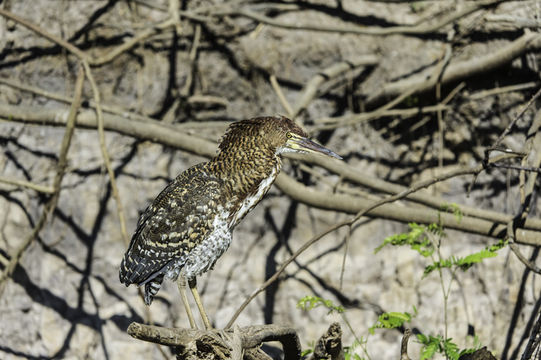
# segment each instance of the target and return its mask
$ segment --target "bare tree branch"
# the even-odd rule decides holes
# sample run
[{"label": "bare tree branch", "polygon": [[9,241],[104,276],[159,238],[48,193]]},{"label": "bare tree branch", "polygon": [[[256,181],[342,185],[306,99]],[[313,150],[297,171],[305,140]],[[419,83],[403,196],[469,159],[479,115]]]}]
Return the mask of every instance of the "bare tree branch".
[{"label": "bare tree branch", "polygon": [[[445,71],[441,79],[442,85],[461,80],[475,75],[479,75],[493,70],[508,63],[519,56],[529,51],[535,51],[541,49],[541,35],[535,33],[529,32],[495,52],[485,56],[460,62],[455,64],[451,63]],[[433,88],[436,85],[437,79],[433,78],[427,81],[427,74],[423,73],[392,83],[384,85],[380,91],[369,96],[366,101],[366,106],[373,106],[388,98],[401,94],[414,87],[417,89],[417,93],[421,93]],[[347,115],[351,118],[355,115]],[[430,68],[428,72],[432,73]]]},{"label": "bare tree branch", "polygon": [[385,28],[375,27],[348,27],[338,26],[312,25],[313,24],[302,25],[295,23],[286,23],[254,12],[246,9],[230,9],[218,11],[212,11],[207,14],[215,17],[236,16],[241,16],[272,26],[293,30],[302,30],[322,32],[346,33],[381,36],[396,34],[413,35],[418,35],[436,32],[436,31],[449,24],[470,14],[486,7],[497,5],[506,0],[479,0],[470,4],[455,12],[448,14],[438,21],[433,23],[416,25],[417,26],[398,26]]},{"label": "bare tree branch", "polygon": [[185,353],[186,351],[191,352],[190,348],[198,347],[197,343],[204,343],[206,347],[212,347],[212,350],[205,351],[211,353],[222,352],[228,359],[232,349],[230,342],[234,334],[240,337],[241,345],[242,349],[250,349],[258,347],[264,342],[273,341],[278,341],[282,344],[284,353],[284,360],[289,360],[300,359],[301,349],[299,340],[296,332],[293,328],[276,325],[268,325],[252,326],[228,330],[208,330],[188,329],[170,328],[141,324],[134,322],[128,328],[128,334],[137,339],[152,342],[169,346],[178,346],[182,348],[180,352]]},{"label": "bare tree branch", "polygon": [[[140,122],[111,115],[104,114],[104,129],[113,130],[134,137],[159,142],[163,144],[208,157],[215,154],[216,144],[209,141],[185,134],[170,126],[163,125],[158,122]],[[333,194],[314,190],[301,184],[282,172],[275,183],[282,191],[292,198],[303,203],[322,209],[342,211],[348,213],[356,213],[363,209],[369,208],[376,203],[365,199],[339,194]],[[499,223],[500,219],[508,219],[507,215],[501,214],[495,219],[491,217],[489,212],[476,212],[489,219],[478,219],[466,216],[458,223],[451,213],[440,214],[444,226],[455,229],[495,237],[501,237],[506,227],[505,223]],[[30,123],[56,125],[62,125],[62,111],[55,109],[41,109],[26,107],[24,110],[16,106],[0,104],[0,116],[8,117],[13,121],[22,121]],[[438,220],[438,211],[409,207],[384,206],[368,213],[367,215],[387,219],[404,222],[430,223]],[[442,181],[453,177],[473,174],[483,169],[481,165],[471,168],[462,168],[416,185],[412,187],[413,191],[402,191],[397,195],[404,194],[398,198],[403,198],[415,192],[436,182]],[[538,232],[522,229],[517,236],[517,241],[525,244],[534,245],[541,244]],[[78,116],[77,125],[92,128],[97,126],[94,112],[83,112]],[[321,164],[326,164],[330,169],[340,164],[333,165],[326,160],[320,159]],[[347,173],[359,180],[361,179],[352,172],[343,170],[339,172]],[[442,203],[437,203],[438,208]]]}]

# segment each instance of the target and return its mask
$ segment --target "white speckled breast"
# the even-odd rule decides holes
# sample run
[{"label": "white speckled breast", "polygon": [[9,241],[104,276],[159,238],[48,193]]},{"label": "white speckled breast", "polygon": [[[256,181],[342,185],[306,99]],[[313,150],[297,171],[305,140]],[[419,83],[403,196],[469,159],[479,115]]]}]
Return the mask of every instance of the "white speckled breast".
[{"label": "white speckled breast", "polygon": [[243,218],[250,210],[254,208],[257,204],[269,190],[276,178],[279,172],[278,167],[274,167],[270,175],[262,181],[260,183],[256,192],[247,196],[243,201],[238,211],[232,220],[231,228],[234,228]]},{"label": "white speckled breast", "polygon": [[191,279],[204,273],[212,269],[216,262],[230,246],[232,238],[232,230],[250,210],[254,208],[271,187],[278,173],[278,169],[276,166],[272,171],[269,177],[265,178],[259,185],[256,192],[246,197],[243,201],[239,209],[233,217],[229,218],[229,211],[223,208],[219,208],[216,216],[213,221],[213,231],[202,242],[190,251],[190,253],[177,259],[174,263],[170,265],[166,271],[166,277],[174,280],[180,274],[186,278]]}]

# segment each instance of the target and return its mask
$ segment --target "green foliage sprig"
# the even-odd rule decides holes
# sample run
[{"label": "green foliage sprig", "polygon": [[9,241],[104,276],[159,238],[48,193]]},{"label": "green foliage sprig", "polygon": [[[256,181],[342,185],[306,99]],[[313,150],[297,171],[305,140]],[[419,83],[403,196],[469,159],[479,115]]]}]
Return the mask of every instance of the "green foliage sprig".
[{"label": "green foliage sprig", "polygon": [[478,252],[468,255],[464,257],[458,257],[452,256],[448,258],[437,261],[425,267],[423,277],[426,276],[436,269],[448,268],[450,269],[457,268],[465,272],[475,264],[481,262],[485,259],[490,258],[497,256],[497,251],[506,246],[509,243],[505,240],[501,240],[497,243],[489,246]]},{"label": "green foliage sprig", "polygon": [[390,329],[395,328],[401,327],[405,322],[410,322],[417,314],[417,310],[415,306],[413,308],[413,314],[406,312],[385,312],[379,316],[377,322],[373,326],[369,328],[369,332],[373,335],[375,331],[375,329],[380,328]]},{"label": "green foliage sprig", "polygon": [[452,341],[452,338],[444,339],[441,335],[435,336],[431,335],[427,336],[423,334],[417,334],[417,339],[423,346],[421,350],[421,355],[420,360],[425,360],[430,359],[437,353],[445,354],[447,358],[451,360],[458,360],[463,355],[475,352],[481,346],[477,337],[474,338],[474,348],[471,348],[460,350],[457,344]]},{"label": "green foliage sprig", "polygon": [[434,251],[433,245],[427,235],[428,233],[441,234],[442,230],[437,224],[423,225],[419,225],[415,223],[409,223],[410,232],[405,233],[395,234],[385,238],[382,244],[375,249],[375,253],[379,252],[384,247],[389,244],[395,246],[410,246],[411,249],[417,252],[424,257],[429,257]]},{"label": "green foliage sprig", "polygon": [[330,300],[321,298],[317,296],[307,295],[299,300],[297,304],[297,308],[304,310],[310,310],[319,306],[323,306],[329,310],[328,314],[335,312],[339,313],[343,313],[344,309],[342,306],[336,305]]}]

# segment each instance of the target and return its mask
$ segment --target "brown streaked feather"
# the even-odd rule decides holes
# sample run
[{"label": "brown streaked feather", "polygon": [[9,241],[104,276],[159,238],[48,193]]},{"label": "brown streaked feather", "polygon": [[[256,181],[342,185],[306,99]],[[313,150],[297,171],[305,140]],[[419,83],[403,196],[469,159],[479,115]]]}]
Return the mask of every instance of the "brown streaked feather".
[{"label": "brown streaked feather", "polygon": [[208,232],[212,231],[212,218],[213,214],[208,212],[208,205],[218,201],[221,193],[222,181],[214,176],[209,171],[209,163],[201,163],[187,170],[181,174],[163,190],[141,216],[137,228],[122,262],[120,270],[120,280],[127,285],[134,283],[140,285],[162,273],[167,265],[173,260],[183,257],[205,237]]}]

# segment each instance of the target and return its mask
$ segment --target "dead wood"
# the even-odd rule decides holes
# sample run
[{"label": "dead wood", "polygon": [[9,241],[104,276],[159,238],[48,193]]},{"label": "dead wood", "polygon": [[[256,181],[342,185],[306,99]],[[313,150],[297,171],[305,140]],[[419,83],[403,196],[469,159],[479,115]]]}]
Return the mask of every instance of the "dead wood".
[{"label": "dead wood", "polygon": [[342,360],[345,358],[342,343],[342,332],[341,328],[339,324],[335,322],[331,324],[327,330],[318,340],[315,346],[314,351],[309,358],[311,360],[325,359],[334,360]]},{"label": "dead wood", "polygon": [[209,330],[170,328],[141,324],[133,322],[128,329],[128,334],[137,339],[173,347],[178,359],[235,359],[235,348],[239,348],[244,354],[244,359],[263,359],[267,356],[258,349],[264,342],[277,341],[282,344],[284,355],[284,360],[293,360],[300,359],[301,349],[299,340],[296,331],[290,327],[275,325],[250,326],[225,330]]},{"label": "dead wood", "polygon": [[458,359],[460,360],[497,360],[495,356],[489,351],[488,351],[486,347],[484,347],[472,353],[463,355]]}]

